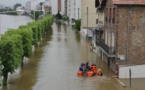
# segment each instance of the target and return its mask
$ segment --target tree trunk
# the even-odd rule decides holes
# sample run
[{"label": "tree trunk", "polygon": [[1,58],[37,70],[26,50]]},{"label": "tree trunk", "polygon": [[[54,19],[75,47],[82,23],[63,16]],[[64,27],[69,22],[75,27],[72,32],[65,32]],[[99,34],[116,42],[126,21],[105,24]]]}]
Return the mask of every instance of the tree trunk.
[{"label": "tree trunk", "polygon": [[5,72],[3,75],[4,79],[3,80],[3,85],[7,85],[8,73],[9,72]]},{"label": "tree trunk", "polygon": [[24,63],[23,62],[24,56],[22,56],[22,58],[21,67],[22,67]]}]

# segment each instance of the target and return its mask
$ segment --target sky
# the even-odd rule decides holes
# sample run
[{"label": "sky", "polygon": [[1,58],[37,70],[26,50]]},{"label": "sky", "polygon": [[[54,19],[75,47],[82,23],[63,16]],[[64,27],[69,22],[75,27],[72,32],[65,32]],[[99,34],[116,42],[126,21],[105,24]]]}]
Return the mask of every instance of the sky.
[{"label": "sky", "polygon": [[42,2],[46,0],[0,0],[0,5],[10,6],[14,6],[17,2],[18,3],[22,4],[22,6],[25,6],[25,3],[28,1],[37,1]]}]

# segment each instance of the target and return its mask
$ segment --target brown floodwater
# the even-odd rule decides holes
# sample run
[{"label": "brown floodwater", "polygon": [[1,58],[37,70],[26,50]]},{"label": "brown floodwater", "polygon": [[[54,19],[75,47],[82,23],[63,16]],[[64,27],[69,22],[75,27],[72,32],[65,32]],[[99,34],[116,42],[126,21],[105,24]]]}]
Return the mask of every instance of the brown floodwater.
[{"label": "brown floodwater", "polygon": [[[125,87],[122,87],[113,77],[112,79],[113,74],[112,72],[106,64],[100,58],[98,54],[97,53],[93,53],[89,46],[91,41],[89,39],[88,42],[80,36],[79,32],[75,31],[71,26],[62,25],[59,23],[54,23],[52,27],[52,30],[50,30],[46,37],[44,37],[39,47],[35,48],[35,50],[31,58],[25,60],[24,63],[25,63],[23,67],[16,70],[16,73],[12,74],[9,75],[9,79],[8,84],[7,86],[3,87],[3,90],[142,90],[138,87],[134,87],[130,88],[129,86]],[[78,69],[80,64],[83,62],[86,63],[84,62],[89,61],[91,65],[93,63],[97,65],[97,68],[101,68],[103,72],[104,76],[83,77],[78,77],[77,74]]]}]

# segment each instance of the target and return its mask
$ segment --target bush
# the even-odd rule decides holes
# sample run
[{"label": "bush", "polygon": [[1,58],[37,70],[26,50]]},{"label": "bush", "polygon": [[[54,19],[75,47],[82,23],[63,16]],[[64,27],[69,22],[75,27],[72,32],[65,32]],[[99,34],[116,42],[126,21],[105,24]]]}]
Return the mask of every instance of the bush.
[{"label": "bush", "polygon": [[60,12],[58,12],[55,17],[58,19],[62,19],[62,14],[61,16]]},{"label": "bush", "polygon": [[62,20],[67,21],[69,21],[69,17],[68,16],[64,16],[62,19]]},{"label": "bush", "polygon": [[80,30],[81,22],[81,20],[76,20],[75,23],[74,28],[78,30]]}]

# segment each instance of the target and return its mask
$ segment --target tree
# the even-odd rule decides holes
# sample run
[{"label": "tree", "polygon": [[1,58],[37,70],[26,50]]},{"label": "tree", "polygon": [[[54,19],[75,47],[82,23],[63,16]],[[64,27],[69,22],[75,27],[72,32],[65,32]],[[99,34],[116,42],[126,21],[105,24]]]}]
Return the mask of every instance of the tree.
[{"label": "tree", "polygon": [[69,17],[68,16],[64,16],[62,19],[65,21],[69,21]]},{"label": "tree", "polygon": [[16,3],[14,6],[14,10],[18,9],[17,8],[17,7],[21,7],[22,5],[20,3]]},{"label": "tree", "polygon": [[2,70],[2,74],[4,78],[3,80],[3,84],[5,85],[7,84],[8,74],[9,73],[13,73],[15,72],[15,68],[16,70],[21,64],[21,58],[23,54],[23,50],[22,37],[19,35],[15,34],[13,35],[9,35],[11,36],[5,35],[2,36],[2,40],[0,42],[0,51],[1,51],[0,53],[2,64],[4,67]]},{"label": "tree", "polygon": [[32,11],[34,10],[31,11],[32,17],[33,19],[37,20],[41,14],[43,12],[37,11]]},{"label": "tree", "polygon": [[81,22],[81,20],[76,20],[75,23],[74,28],[78,30],[80,30]]},{"label": "tree", "polygon": [[30,46],[32,46],[32,42],[33,38],[32,37],[32,33],[31,29],[27,28],[24,26],[20,26],[19,28],[21,29],[10,29],[5,33],[10,36],[11,35],[16,34],[21,35],[22,39],[23,49],[23,54],[21,58],[21,65],[23,65],[23,58],[26,57],[30,57],[32,53],[31,49],[32,51],[32,47]]},{"label": "tree", "polygon": [[41,8],[42,11],[42,8],[43,2],[39,2],[41,3],[39,4]]},{"label": "tree", "polygon": [[56,17],[58,19],[62,19],[62,16],[58,10],[58,14],[57,12]]}]

